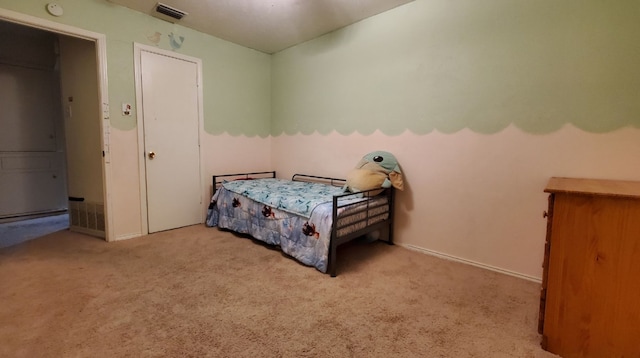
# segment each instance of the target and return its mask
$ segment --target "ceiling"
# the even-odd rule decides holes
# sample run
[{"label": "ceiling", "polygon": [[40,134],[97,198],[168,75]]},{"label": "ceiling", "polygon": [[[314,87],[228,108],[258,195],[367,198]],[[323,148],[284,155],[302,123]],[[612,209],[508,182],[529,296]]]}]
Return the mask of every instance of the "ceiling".
[{"label": "ceiling", "polygon": [[108,0],[114,3],[151,15],[155,15],[155,5],[159,2],[189,13],[180,20],[173,20],[179,24],[237,44],[267,53],[274,53],[359,21],[414,0]]}]

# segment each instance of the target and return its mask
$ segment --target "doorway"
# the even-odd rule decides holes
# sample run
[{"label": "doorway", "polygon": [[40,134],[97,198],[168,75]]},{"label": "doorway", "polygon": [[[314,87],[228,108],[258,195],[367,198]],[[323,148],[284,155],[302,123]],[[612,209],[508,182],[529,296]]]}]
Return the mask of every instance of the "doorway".
[{"label": "doorway", "polygon": [[0,109],[0,201],[0,221],[17,220],[63,212],[67,210],[67,204],[65,158],[65,135],[60,101],[61,73],[59,66],[58,38],[55,34],[0,20]]},{"label": "doorway", "polygon": [[141,173],[141,198],[143,210],[142,222],[147,224],[146,233],[152,233],[202,223],[203,219],[202,203],[203,183],[201,168],[200,136],[203,121],[202,110],[201,60],[152,47],[136,44],[135,49],[137,99]]},{"label": "doorway", "polygon": [[[90,105],[90,120],[95,124],[90,134],[95,135],[92,142],[97,143],[97,150],[100,154],[97,160],[97,166],[91,170],[94,179],[92,184],[95,188],[93,197],[101,204],[89,206],[84,202],[81,209],[91,211],[93,215],[88,217],[86,211],[83,217],[85,222],[91,220],[94,229],[99,225],[101,230],[91,230],[87,233],[103,237],[108,241],[112,240],[110,227],[109,204],[106,198],[107,189],[109,185],[110,169],[107,161],[102,159],[103,137],[103,126],[108,125],[108,106],[106,84],[106,39],[103,35],[0,8],[0,22],[14,26],[20,26],[52,36],[59,40],[66,39],[65,43],[67,48],[67,53],[74,53],[70,58],[75,58],[75,51],[76,45],[81,43],[92,60],[93,67],[91,72],[94,100]],[[71,206],[67,199],[68,181],[71,176],[84,175],[88,173],[87,169],[83,166],[81,170],[64,170],[73,159],[69,158],[69,153],[81,154],[85,148],[80,145],[81,150],[58,150],[62,169],[55,169],[61,172],[52,176],[60,176],[65,180],[57,194],[63,196],[61,210],[65,210]],[[57,91],[56,106],[58,113],[68,115],[67,109],[61,100],[72,101],[72,96],[68,97],[62,95],[62,86],[58,85]],[[17,169],[32,169],[36,164],[48,167],[41,158],[39,161],[19,162],[11,159],[9,163],[20,164]],[[60,137],[65,140],[69,139],[69,133],[65,134],[65,125],[59,125],[53,139]],[[56,42],[56,50],[59,55],[60,43]],[[33,51],[32,47],[27,47],[26,52]],[[25,104],[38,105],[27,100]],[[80,129],[75,133],[82,133],[85,129]],[[78,140],[72,132],[72,140]],[[87,62],[82,59],[75,59],[81,62]],[[64,141],[59,141],[64,148]],[[59,69],[60,63],[54,65]],[[48,208],[40,211],[47,212]],[[32,201],[26,197],[27,202]],[[71,64],[71,68],[76,66]]]}]

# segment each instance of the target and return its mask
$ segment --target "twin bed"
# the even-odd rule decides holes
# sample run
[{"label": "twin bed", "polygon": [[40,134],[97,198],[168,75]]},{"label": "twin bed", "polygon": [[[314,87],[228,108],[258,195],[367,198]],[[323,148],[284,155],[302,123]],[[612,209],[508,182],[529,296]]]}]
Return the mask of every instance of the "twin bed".
[{"label": "twin bed", "polygon": [[342,179],[296,174],[289,180],[277,179],[275,171],[218,175],[213,176],[213,193],[205,224],[249,235],[268,244],[280,246],[283,252],[304,264],[335,277],[336,271],[337,247],[359,237],[369,234],[372,238],[379,234],[379,238],[393,245],[393,216],[395,192],[393,188],[385,189],[381,194],[378,189],[349,194],[342,189],[346,181]]}]

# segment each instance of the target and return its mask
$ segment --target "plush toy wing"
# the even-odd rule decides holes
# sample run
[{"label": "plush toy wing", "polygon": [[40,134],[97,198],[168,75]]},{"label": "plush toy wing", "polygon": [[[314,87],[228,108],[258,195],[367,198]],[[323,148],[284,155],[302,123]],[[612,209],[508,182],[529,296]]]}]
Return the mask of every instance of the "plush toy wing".
[{"label": "plush toy wing", "polygon": [[397,189],[402,191],[404,188],[404,184],[402,174],[399,172],[392,171],[389,175],[391,185]]}]

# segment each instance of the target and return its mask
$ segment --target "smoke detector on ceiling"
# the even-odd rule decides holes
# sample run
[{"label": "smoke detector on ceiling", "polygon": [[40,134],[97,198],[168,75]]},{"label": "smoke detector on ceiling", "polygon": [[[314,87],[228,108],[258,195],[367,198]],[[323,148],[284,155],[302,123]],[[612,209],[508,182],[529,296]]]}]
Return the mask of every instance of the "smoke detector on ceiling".
[{"label": "smoke detector on ceiling", "polygon": [[154,10],[154,16],[167,21],[174,23],[181,19],[189,13],[178,9],[162,3],[157,3]]}]

